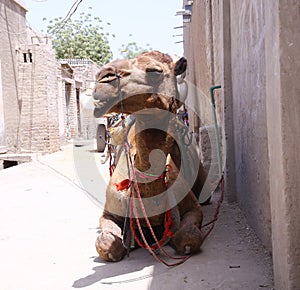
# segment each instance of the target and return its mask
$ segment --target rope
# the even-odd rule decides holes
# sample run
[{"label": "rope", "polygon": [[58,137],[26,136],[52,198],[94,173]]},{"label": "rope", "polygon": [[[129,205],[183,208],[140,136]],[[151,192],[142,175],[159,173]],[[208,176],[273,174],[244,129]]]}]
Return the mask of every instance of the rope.
[{"label": "rope", "polygon": [[[189,258],[192,256],[188,255],[190,256],[178,257],[173,257],[166,252],[161,246],[159,242],[158,242],[155,234],[147,216],[145,213],[145,209],[139,194],[138,192],[139,198],[139,199],[143,212],[145,215],[145,219],[152,235],[156,243],[158,249],[159,249],[163,252],[165,256],[171,259],[178,259],[181,261],[173,263],[169,263],[167,262],[156,254],[148,243],[144,235],[140,222],[138,218],[135,218],[136,223],[138,227],[138,229],[144,243],[145,247],[157,261],[158,261],[169,267],[171,267],[179,265],[183,263]],[[130,218],[131,228],[134,234],[135,230],[133,226],[133,215],[137,216],[137,210],[134,203],[134,199],[132,195],[130,198]],[[137,183],[134,183],[135,187],[138,189]]]},{"label": "rope", "polygon": [[[131,229],[133,235],[137,243],[140,243],[135,234],[135,230],[133,224],[133,219],[135,219],[140,234],[142,238],[144,244],[144,248],[148,250],[154,258],[169,267],[176,266],[186,261],[191,255],[180,257],[174,257],[169,254],[162,248],[161,243],[157,239],[147,215],[142,199],[138,185],[136,175],[136,171],[131,158],[130,149],[130,145],[128,141],[128,136],[127,131],[125,127],[124,116],[122,116],[123,120],[122,125],[124,132],[124,146],[127,164],[128,173],[129,179],[123,184],[131,188],[129,204],[129,210],[130,214],[129,217]],[[136,191],[139,202],[143,215],[148,227],[157,247],[167,258],[181,261],[173,263],[168,263],[156,254],[148,243],[144,235],[138,216],[137,211],[135,204],[133,191]],[[132,172],[132,176],[130,176],[130,172]],[[167,231],[166,235],[170,234]],[[124,228],[126,226],[124,223]]]},{"label": "rope", "polygon": [[[115,185],[118,191],[125,190],[130,188],[129,205],[129,226],[134,239],[139,246],[148,250],[153,257],[158,261],[169,267],[177,266],[183,263],[192,256],[191,255],[176,257],[170,255],[162,248],[167,238],[172,238],[173,234],[171,230],[170,231],[172,224],[171,211],[169,210],[165,213],[164,228],[164,232],[162,237],[159,242],[147,216],[147,214],[142,199],[137,180],[137,175],[141,178],[148,179],[152,181],[160,179],[165,179],[166,170],[168,169],[169,165],[166,166],[166,169],[161,175],[156,175],[142,172],[135,168],[131,158],[130,149],[131,148],[128,139],[128,133],[124,124],[126,119],[122,116],[123,121],[122,125],[124,133],[124,148],[126,157],[128,174],[128,178]],[[204,241],[212,231],[218,218],[221,205],[223,200],[224,190],[224,176],[223,174],[216,188],[217,189],[221,184],[221,191],[216,210],[213,219],[209,222],[201,226],[201,228],[211,225],[209,229],[205,234],[203,240]],[[148,228],[155,242],[154,245],[150,246],[145,236],[139,219],[135,202],[134,191],[135,191],[145,220]],[[170,263],[166,262],[163,258],[159,257],[154,251],[159,249],[167,259],[179,260],[178,262]],[[137,237],[134,220],[142,240],[142,241]],[[125,230],[127,220],[125,218],[124,228]]]},{"label": "rope", "polygon": [[201,226],[201,228],[203,228],[211,224],[212,224],[211,226],[204,236],[203,241],[205,240],[212,231],[214,227],[216,222],[218,219],[219,214],[221,205],[223,201],[224,193],[224,175],[222,175],[220,180],[216,188],[217,188],[220,186],[221,186],[221,190],[219,200],[218,198],[217,206],[213,219],[209,222]]},{"label": "rope", "polygon": [[[165,215],[164,232],[162,239],[158,241],[147,215],[142,199],[137,180],[137,175],[144,177],[142,178],[152,179],[152,181],[165,177],[165,171],[162,175],[158,176],[143,173],[135,168],[132,161],[130,151],[130,145],[128,139],[128,133],[125,126],[125,122],[123,101],[121,93],[119,94],[122,114],[122,126],[124,134],[124,149],[126,157],[128,174],[128,179],[123,180],[120,184],[116,184],[117,188],[124,189],[130,189],[129,204],[128,203],[129,211],[129,217],[130,229],[137,244],[142,247],[147,249],[154,258],[158,261],[169,267],[177,266],[183,263],[191,257],[191,255],[176,257],[172,256],[165,251],[162,246],[167,237],[171,238],[173,234],[170,229],[172,224],[171,212],[168,210]],[[155,242],[154,246],[150,246],[144,234],[138,215],[137,209],[135,203],[134,191],[136,192],[137,196],[145,221]],[[218,185],[221,184],[221,193],[213,220],[205,225],[200,228],[202,228],[212,223],[212,225],[202,240],[204,241],[213,229],[218,218],[220,207],[223,200],[224,186],[224,176],[222,175]],[[163,258],[160,257],[153,251],[159,249],[164,254],[166,258],[177,260],[179,260],[178,262],[170,263],[166,262]],[[135,220],[139,233],[142,239],[143,243],[137,238],[133,221]],[[124,229],[127,227],[127,218],[125,218]],[[129,255],[129,249],[127,249],[127,255]]]},{"label": "rope", "polygon": [[[173,236],[173,234],[171,230],[172,222],[171,212],[172,211],[168,210],[165,215],[164,224],[164,231],[163,236],[159,242],[159,245],[155,244],[149,247],[153,250],[155,250],[163,246],[167,239],[168,238],[172,238]],[[140,247],[144,248],[148,247],[146,245],[142,243],[136,235],[134,228],[133,221],[133,219],[130,220],[131,224],[131,229],[133,232],[134,237],[136,242],[137,242]]]},{"label": "rope", "polygon": [[141,171],[136,168],[134,168],[135,172],[135,174],[139,176],[141,178],[143,178],[147,180],[147,179],[153,181],[160,179],[164,179],[165,177],[166,171],[165,171],[160,175],[150,174],[152,173],[146,173]]}]

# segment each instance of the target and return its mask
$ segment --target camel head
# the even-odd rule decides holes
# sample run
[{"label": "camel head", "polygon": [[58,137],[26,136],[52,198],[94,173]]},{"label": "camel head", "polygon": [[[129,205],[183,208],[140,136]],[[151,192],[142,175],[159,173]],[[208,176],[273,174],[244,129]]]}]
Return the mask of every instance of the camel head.
[{"label": "camel head", "polygon": [[185,72],[187,63],[185,58],[181,58],[174,63],[171,57],[158,51],[144,52],[132,60],[115,60],[103,66],[96,76],[96,83],[93,94],[95,102],[95,109],[94,113],[95,117],[99,117],[106,113],[119,113],[132,114],[140,110],[152,108],[156,108],[168,111],[174,113],[181,104],[179,98],[176,80],[176,76],[180,75]]}]

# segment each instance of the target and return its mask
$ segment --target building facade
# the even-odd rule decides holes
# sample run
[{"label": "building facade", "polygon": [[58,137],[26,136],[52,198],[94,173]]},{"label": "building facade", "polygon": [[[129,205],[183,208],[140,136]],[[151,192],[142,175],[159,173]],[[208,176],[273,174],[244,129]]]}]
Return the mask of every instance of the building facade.
[{"label": "building facade", "polygon": [[99,68],[96,64],[89,60],[56,60],[51,41],[47,36],[39,35],[31,29],[26,26],[26,9],[22,1],[0,0],[0,35],[1,39],[0,54],[0,153],[15,154],[17,159],[20,154],[41,153],[51,153],[59,150],[61,146],[79,137],[95,138],[96,130],[95,120],[91,118],[91,107],[84,104],[91,103],[92,97],[90,91],[95,81],[95,76]]}]

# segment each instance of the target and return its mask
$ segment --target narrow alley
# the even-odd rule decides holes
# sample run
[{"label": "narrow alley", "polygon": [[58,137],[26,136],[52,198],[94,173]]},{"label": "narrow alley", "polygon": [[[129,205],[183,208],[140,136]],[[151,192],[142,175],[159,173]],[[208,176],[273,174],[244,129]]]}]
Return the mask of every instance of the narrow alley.
[{"label": "narrow alley", "polygon": [[[179,289],[234,289],[238,290],[273,289],[273,285],[271,256],[261,245],[251,229],[247,225],[243,216],[236,204],[223,202],[219,219],[214,229],[203,245],[201,253],[192,257],[182,265],[170,269],[156,261],[146,250],[140,249],[132,252],[119,263],[106,263],[98,258],[94,245],[98,229],[98,221],[102,208],[99,202],[95,203],[88,193],[98,192],[101,200],[105,193],[105,183],[109,177],[107,164],[100,165],[101,153],[95,153],[95,143],[81,147],[65,146],[61,151],[44,156],[34,162],[26,163],[0,171],[1,190],[0,195],[0,255],[1,289],[27,289],[31,290],[50,289],[121,289]],[[214,212],[216,195],[212,204],[204,207],[205,221],[209,221]],[[77,165],[82,166],[82,171],[78,169]]]}]

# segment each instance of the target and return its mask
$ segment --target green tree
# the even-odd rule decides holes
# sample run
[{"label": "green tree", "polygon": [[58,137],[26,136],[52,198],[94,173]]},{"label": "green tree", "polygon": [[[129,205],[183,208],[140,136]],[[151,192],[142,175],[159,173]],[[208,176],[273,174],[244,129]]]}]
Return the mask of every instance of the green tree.
[{"label": "green tree", "polygon": [[149,44],[146,44],[147,48],[140,47],[136,42],[132,41],[125,45],[124,43],[119,50],[124,59],[132,59],[136,57],[139,54],[143,52],[150,51],[151,49]]},{"label": "green tree", "polygon": [[[107,37],[109,33],[104,31],[102,24],[102,20],[98,17],[94,17],[89,13],[81,12],[78,19],[72,20],[71,18],[65,19],[61,17],[50,20],[47,29],[47,33],[53,37],[53,46],[56,52],[56,58],[73,58],[77,59],[84,58],[92,60],[101,66],[111,60],[112,54]],[[110,26],[110,23],[106,24]],[[113,38],[114,34],[112,34]]]}]

